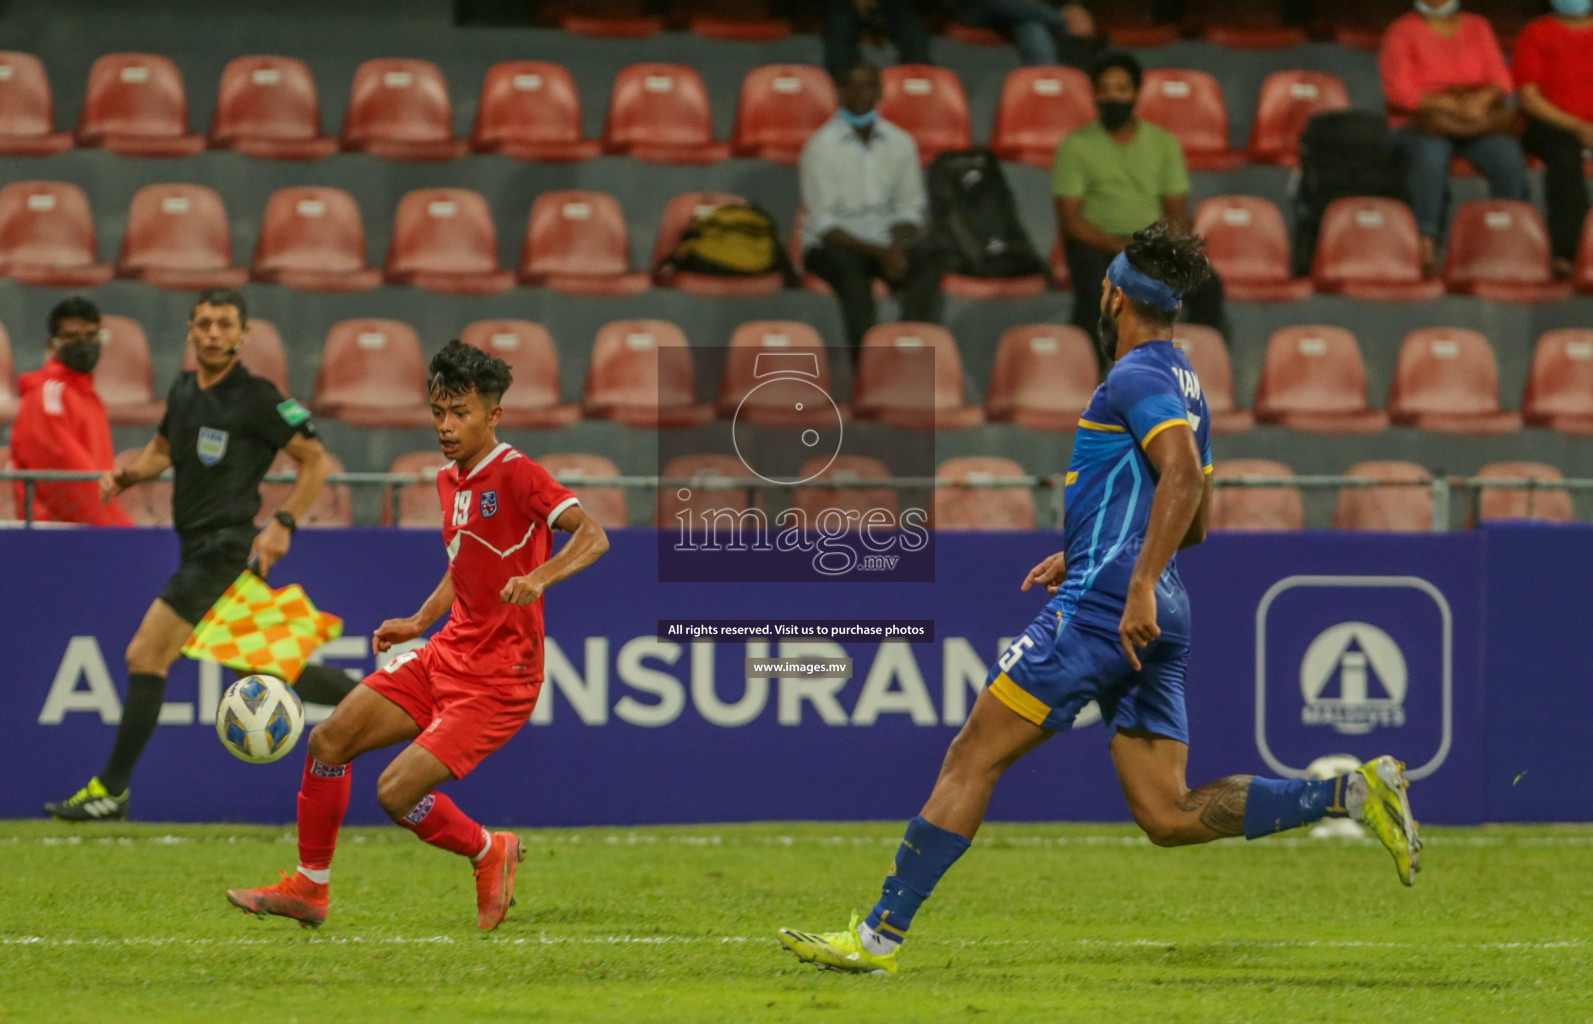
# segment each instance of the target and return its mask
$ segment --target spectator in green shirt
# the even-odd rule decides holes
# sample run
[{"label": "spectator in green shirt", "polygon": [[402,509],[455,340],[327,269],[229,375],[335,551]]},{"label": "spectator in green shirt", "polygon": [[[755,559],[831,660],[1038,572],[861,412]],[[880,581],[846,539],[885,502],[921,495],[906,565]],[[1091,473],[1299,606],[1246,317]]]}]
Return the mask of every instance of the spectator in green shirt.
[{"label": "spectator in green shirt", "polygon": [[[1144,76],[1138,60],[1128,53],[1113,50],[1100,56],[1090,70],[1099,118],[1064,137],[1055,156],[1053,185],[1059,226],[1074,291],[1072,322],[1095,338],[1098,331],[1103,278],[1112,259],[1127,246],[1133,233],[1166,216],[1189,229],[1188,201],[1189,179],[1179,143],[1167,129],[1133,116]],[[1223,330],[1223,288],[1214,272],[1206,284],[1184,300],[1184,319]]]}]

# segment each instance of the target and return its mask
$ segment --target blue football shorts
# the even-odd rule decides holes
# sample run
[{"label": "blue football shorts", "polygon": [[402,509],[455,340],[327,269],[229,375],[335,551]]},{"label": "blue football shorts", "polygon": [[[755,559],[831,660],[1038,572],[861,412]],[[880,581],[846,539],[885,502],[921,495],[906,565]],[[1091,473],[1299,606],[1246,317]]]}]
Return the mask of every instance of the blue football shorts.
[{"label": "blue football shorts", "polygon": [[991,668],[986,682],[993,694],[1017,714],[1050,731],[1070,730],[1080,710],[1090,701],[1097,702],[1110,737],[1119,729],[1139,730],[1189,743],[1184,687],[1189,646],[1186,640],[1160,639],[1137,652],[1143,668],[1136,672],[1123,652],[1120,636],[1074,622],[1064,623],[1059,612],[1046,608]]}]

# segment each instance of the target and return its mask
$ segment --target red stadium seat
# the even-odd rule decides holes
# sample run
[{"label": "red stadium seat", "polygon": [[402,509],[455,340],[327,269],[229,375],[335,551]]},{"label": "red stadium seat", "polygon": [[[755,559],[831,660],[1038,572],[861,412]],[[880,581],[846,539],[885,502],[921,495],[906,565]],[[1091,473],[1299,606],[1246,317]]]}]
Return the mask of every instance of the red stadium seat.
[{"label": "red stadium seat", "polygon": [[594,343],[592,359],[584,391],[583,408],[587,417],[610,419],[632,426],[659,427],[700,425],[714,417],[713,405],[696,400],[696,376],[687,340],[677,325],[659,320],[628,320],[611,322],[600,329]]},{"label": "red stadium seat", "polygon": [[795,164],[808,137],[834,114],[837,108],[837,96],[830,75],[820,68],[807,65],[777,64],[755,68],[743,81],[733,135],[732,148],[737,155],[756,157],[788,165]]},{"label": "red stadium seat", "polygon": [[466,154],[468,141],[454,137],[450,96],[443,76],[436,64],[423,60],[387,58],[365,61],[355,73],[340,142],[345,150],[371,153],[388,159],[422,161],[450,160]]},{"label": "red stadium seat", "polygon": [[960,81],[952,70],[928,65],[894,65],[882,70],[883,97],[879,106],[880,116],[908,132],[916,140],[922,164],[927,164],[943,151],[968,149],[971,144],[970,118],[967,99]]},{"label": "red stadium seat", "polygon": [[824,516],[832,511],[844,517],[849,529],[859,529],[870,523],[882,525],[879,513],[883,512],[892,526],[900,515],[898,493],[895,488],[823,487],[823,481],[889,480],[892,475],[886,464],[874,457],[840,454],[831,459],[822,455],[809,460],[798,469],[797,477],[811,482],[795,489],[792,495],[792,506],[801,511],[810,526],[817,528]]},{"label": "red stadium seat", "polygon": [[58,287],[89,287],[106,282],[115,274],[112,265],[97,262],[95,226],[86,196],[78,186],[61,182],[25,181],[5,185],[0,191],[0,273],[27,284]]},{"label": "red stadium seat", "polygon": [[[1477,488],[1476,521],[1483,522],[1502,520],[1532,520],[1552,522],[1571,522],[1576,519],[1570,491],[1553,487],[1505,488]],[[1557,482],[1564,480],[1563,474],[1555,467],[1540,462],[1494,462],[1478,470],[1474,478],[1488,480],[1527,480]]]},{"label": "red stadium seat", "polygon": [[0,423],[10,423],[15,417],[19,402],[15,378],[13,357],[8,335],[3,325],[0,325]]},{"label": "red stadium seat", "polygon": [[1174,328],[1174,340],[1183,351],[1196,372],[1212,418],[1211,431],[1215,434],[1243,432],[1254,425],[1255,419],[1251,411],[1237,408],[1233,392],[1232,369],[1226,344],[1219,332],[1207,326],[1181,323]]},{"label": "red stadium seat", "polygon": [[220,196],[212,189],[201,185],[166,184],[145,186],[136,193],[131,204],[117,267],[118,276],[139,280],[163,288],[183,290],[238,286],[248,279],[248,269],[233,266],[230,227]]},{"label": "red stadium seat", "polygon": [[264,214],[251,270],[252,279],[310,291],[364,291],[381,283],[381,272],[366,265],[366,237],[361,213],[353,197],[341,189],[315,186],[283,188],[272,194]]},{"label": "red stadium seat", "polygon": [[[246,340],[240,351],[240,361],[250,373],[270,380],[286,396],[292,392],[285,348],[277,328],[269,321],[253,317],[248,320]],[[184,344],[181,368],[183,372],[197,371],[198,367],[193,345]]]},{"label": "red stadium seat", "polygon": [[117,315],[103,315],[101,323],[102,354],[93,374],[96,390],[103,402],[111,425],[148,425],[158,423],[164,414],[165,402],[155,399],[150,351],[145,333],[136,321]]},{"label": "red stadium seat", "polygon": [[792,30],[792,24],[784,19],[769,16],[769,4],[750,4],[743,0],[699,0],[696,4],[688,6],[687,26],[691,32],[709,39],[750,42],[770,42],[785,38]]},{"label": "red stadium seat", "polygon": [[[760,321],[741,324],[732,335],[716,401],[718,416],[777,427],[821,426],[834,421],[829,403],[815,402],[812,386],[829,395],[834,395],[828,356],[822,337],[809,325],[794,321]],[[847,408],[837,404],[835,412],[845,417]]]},{"label": "red stadium seat", "polygon": [[1429,532],[1433,529],[1434,504],[1431,487],[1410,485],[1430,485],[1432,477],[1426,469],[1414,463],[1397,461],[1365,461],[1350,466],[1343,475],[1389,482],[1391,486],[1373,487],[1341,487],[1332,522],[1333,529],[1374,531]]},{"label": "red stadium seat", "polygon": [[1270,338],[1255,402],[1255,417],[1262,422],[1282,425],[1298,430],[1323,433],[1356,434],[1381,431],[1390,424],[1385,411],[1368,409],[1366,369],[1356,337],[1345,329],[1328,326],[1301,326],[1278,329]]},{"label": "red stadium seat", "polygon": [[579,405],[562,402],[557,352],[547,331],[540,325],[523,320],[496,319],[476,321],[466,326],[460,336],[463,341],[508,362],[515,382],[502,399],[504,427],[550,429],[568,425],[580,418]]},{"label": "red stadium seat", "polygon": [[1074,326],[1040,324],[1008,328],[1001,337],[986,401],[986,415],[990,421],[1009,421],[1032,429],[1052,431],[1073,431],[1100,380],[1097,358],[1091,338]]},{"label": "red stadium seat", "polygon": [[[130,488],[122,492],[116,501],[132,520],[135,526],[146,527],[170,527],[173,523],[172,498],[173,485],[171,481],[157,479]],[[114,460],[115,468],[120,469],[129,466],[143,454],[143,446],[137,448],[127,449],[117,453]],[[3,507],[0,507],[0,520],[5,518]],[[0,489],[8,493],[12,489],[9,485]],[[0,502],[10,495],[4,493],[0,498]]]},{"label": "red stadium seat", "polygon": [[406,322],[381,319],[349,319],[334,324],[328,334],[322,354],[311,406],[316,414],[360,426],[381,427],[426,427],[432,424],[424,358],[417,334]]},{"label": "red stadium seat", "polygon": [[497,268],[498,246],[495,226],[485,199],[476,191],[454,188],[418,189],[405,194],[399,205],[383,274],[390,283],[405,284],[444,294],[487,295],[505,291],[515,286],[514,272]]},{"label": "red stadium seat", "polygon": [[[304,514],[297,517],[298,527],[323,528],[349,527],[353,525],[352,497],[349,485],[340,483],[326,483]],[[291,482],[263,482],[260,486],[261,508],[255,519],[256,526],[263,527],[287,499],[293,487]],[[297,475],[298,465],[286,451],[278,451],[268,471],[268,475]],[[330,474],[341,474],[347,471],[344,466],[332,451],[326,451]]]},{"label": "red stadium seat", "polygon": [[909,429],[959,429],[977,425],[985,420],[982,407],[964,402],[965,386],[961,356],[951,335],[941,326],[925,323],[904,322],[876,325],[865,334],[859,356],[853,395],[854,415]]},{"label": "red stadium seat", "polygon": [[628,295],[647,290],[652,282],[648,274],[629,271],[630,245],[626,220],[617,200],[608,193],[580,190],[542,192],[532,207],[519,268],[521,282],[578,295]]},{"label": "red stadium seat", "polygon": [[[1297,487],[1218,487],[1214,490],[1210,529],[1234,531],[1297,531],[1306,527],[1302,495]],[[1232,459],[1215,462],[1213,477],[1218,480],[1289,477],[1295,474],[1285,463],[1263,459]]]},{"label": "red stadium seat", "polygon": [[1076,68],[1058,67],[1020,67],[1007,75],[997,110],[990,148],[1002,159],[1019,161],[1050,169],[1060,140],[1070,132],[1096,118],[1092,87],[1087,75]]},{"label": "red stadium seat", "polygon": [[105,148],[128,156],[179,157],[196,153],[205,147],[204,136],[189,133],[187,104],[182,78],[175,63],[167,57],[139,52],[102,55],[92,66],[76,133],[78,145]]},{"label": "red stadium seat", "polygon": [[1553,279],[1547,227],[1537,209],[1526,201],[1482,200],[1464,203],[1455,216],[1448,243],[1444,282],[1449,291],[1500,301],[1525,302],[1556,301],[1570,296],[1572,283]]},{"label": "red stadium seat", "polygon": [[517,61],[495,64],[488,72],[482,87],[471,144],[478,152],[497,152],[520,159],[541,162],[571,162],[593,158],[601,152],[600,142],[584,138],[580,102],[575,84],[568,70],[559,64],[535,61]]},{"label": "red stadium seat", "polygon": [[1394,422],[1447,433],[1494,434],[1513,432],[1521,427],[1522,415],[1500,410],[1498,369],[1494,354],[1484,335],[1467,329],[1433,328],[1412,331],[1404,340],[1387,407]]},{"label": "red stadium seat", "polygon": [[665,478],[691,481],[686,485],[674,484],[659,487],[654,514],[654,526],[677,529],[684,523],[699,530],[719,512],[737,513],[764,506],[760,494],[752,488],[730,484],[725,481],[749,479],[753,476],[740,459],[733,455],[706,454],[678,456],[669,460],[660,475]]},{"label": "red stadium seat", "polygon": [[[378,525],[408,528],[442,529],[443,521],[440,499],[435,481],[436,474],[447,467],[450,461],[435,448],[429,450],[411,452],[398,456],[389,467],[389,473],[415,475],[423,478],[421,483],[400,485],[395,492],[391,485],[384,490],[383,506],[378,519]],[[395,496],[397,514],[395,523]]]},{"label": "red stadium seat", "polygon": [[937,484],[934,500],[934,528],[938,530],[1033,530],[1036,524],[1035,509],[1031,486],[1026,483],[1015,483],[1009,487],[972,487],[967,484],[983,484],[1006,479],[1022,480],[1027,475],[1019,464],[1004,458],[975,456],[948,459],[936,470]]},{"label": "red stadium seat", "polygon": [[585,454],[544,454],[536,456],[536,461],[577,496],[584,511],[604,529],[624,528],[629,525],[629,514],[625,489],[621,487],[583,486],[582,480],[592,478],[617,477],[621,475],[616,465],[604,456]]},{"label": "red stadium seat", "polygon": [[319,102],[315,83],[305,63],[294,58],[262,55],[235,58],[224,69],[208,143],[215,148],[228,148],[262,158],[307,160],[327,157],[338,150],[337,140],[322,134]]},{"label": "red stadium seat", "polygon": [[1136,114],[1174,133],[1181,145],[1190,169],[1200,171],[1232,170],[1248,161],[1246,153],[1230,151],[1228,140],[1228,117],[1221,88],[1213,76],[1204,72],[1185,69],[1151,69],[1146,71]]},{"label": "red stadium seat", "polygon": [[1294,166],[1298,164],[1299,138],[1311,117],[1321,112],[1349,108],[1350,102],[1344,81],[1339,76],[1321,72],[1292,70],[1271,73],[1263,81],[1249,144],[1249,157],[1253,162]]},{"label": "red stadium seat", "polygon": [[1576,258],[1572,278],[1575,289],[1582,294],[1593,294],[1593,212],[1590,213],[1584,224]]},{"label": "red stadium seat", "polygon": [[1311,275],[1318,291],[1340,293],[1353,298],[1376,301],[1429,301],[1443,294],[1443,281],[1423,278],[1418,229],[1410,209],[1399,200],[1372,197],[1339,199],[1330,204],[1323,215]]},{"label": "red stadium seat", "polygon": [[644,5],[635,0],[555,0],[541,5],[543,11],[551,14],[553,23],[565,31],[602,38],[639,38],[654,35],[664,30],[663,17],[643,13]]},{"label": "red stadium seat", "polygon": [[[652,264],[656,271],[662,261],[674,251],[685,231],[696,217],[722,205],[745,205],[748,201],[739,195],[717,192],[692,192],[674,196],[666,206],[661,218]],[[673,271],[655,275],[656,284],[705,296],[732,296],[747,297],[773,294],[784,286],[784,278],[779,272],[741,277],[720,276],[681,271]]]},{"label": "red stadium seat", "polygon": [[52,155],[70,147],[73,141],[70,133],[55,131],[52,92],[41,62],[34,55],[13,51],[0,51],[0,154],[37,156]]},{"label": "red stadium seat", "polygon": [[654,163],[677,164],[709,164],[729,157],[730,145],[714,142],[710,103],[706,87],[697,71],[682,64],[642,63],[623,68],[615,78],[604,135],[604,149]]},{"label": "red stadium seat", "polygon": [[1554,329],[1543,334],[1537,344],[1523,399],[1523,410],[1526,422],[1580,435],[1593,434],[1593,329]]},{"label": "red stadium seat", "polygon": [[1281,214],[1273,203],[1264,198],[1232,195],[1210,198],[1201,202],[1195,215],[1195,231],[1206,238],[1209,259],[1221,277],[1227,297],[1238,301],[1293,302],[1306,298],[1313,290],[1310,278],[1292,278],[1290,240]]}]

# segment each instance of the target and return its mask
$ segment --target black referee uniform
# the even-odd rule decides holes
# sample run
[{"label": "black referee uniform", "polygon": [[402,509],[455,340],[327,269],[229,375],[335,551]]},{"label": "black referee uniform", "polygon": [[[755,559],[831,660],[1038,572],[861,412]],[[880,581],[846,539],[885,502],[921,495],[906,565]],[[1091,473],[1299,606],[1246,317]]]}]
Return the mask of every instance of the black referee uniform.
[{"label": "black referee uniform", "polygon": [[262,506],[259,488],[277,453],[297,435],[314,438],[317,431],[308,410],[294,400],[284,398],[271,381],[251,374],[239,361],[208,390],[198,387],[196,371],[182,373],[172,386],[158,432],[168,440],[174,473],[173,517],[181,548],[181,564],[159,595],[184,620],[196,624],[245,569],[257,530],[254,521]]}]

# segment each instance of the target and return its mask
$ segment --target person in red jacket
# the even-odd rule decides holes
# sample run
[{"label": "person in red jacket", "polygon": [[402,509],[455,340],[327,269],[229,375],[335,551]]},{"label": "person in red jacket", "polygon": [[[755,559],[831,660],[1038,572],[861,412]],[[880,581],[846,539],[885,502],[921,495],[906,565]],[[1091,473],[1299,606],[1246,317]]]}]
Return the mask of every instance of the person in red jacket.
[{"label": "person in red jacket", "polygon": [[1583,151],[1593,147],[1593,8],[1593,0],[1552,0],[1554,15],[1546,15],[1528,24],[1518,38],[1512,70],[1519,87],[1520,105],[1529,118],[1522,146],[1543,161],[1545,202],[1556,275],[1564,277],[1572,272],[1579,239],[1591,205],[1583,167]]},{"label": "person in red jacket", "polygon": [[[103,472],[114,468],[114,452],[106,410],[95,388],[92,372],[100,357],[100,312],[94,304],[80,296],[61,301],[49,314],[49,358],[44,367],[19,378],[20,407],[11,432],[11,458],[15,468],[25,470],[79,470]],[[34,483],[33,520],[111,526],[133,526],[131,518],[116,502],[102,503],[97,480]],[[26,485],[19,480],[13,483],[17,510],[24,510]]]}]

